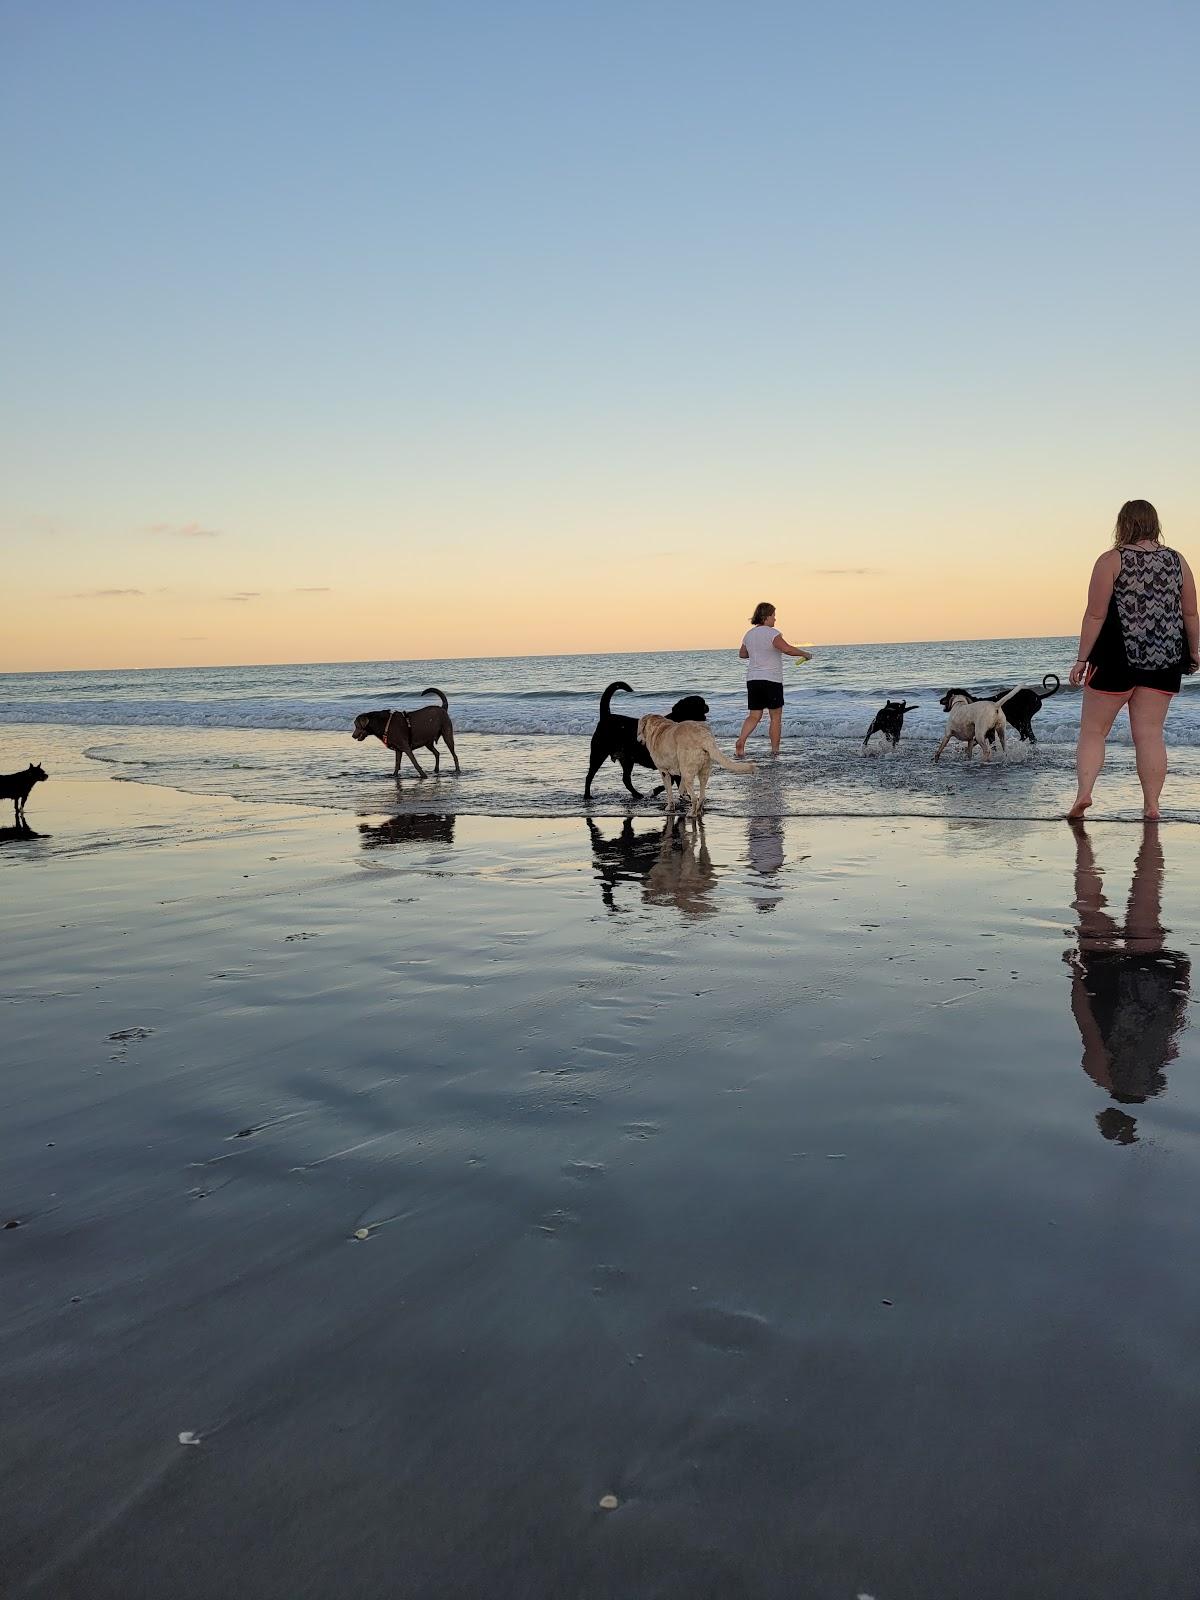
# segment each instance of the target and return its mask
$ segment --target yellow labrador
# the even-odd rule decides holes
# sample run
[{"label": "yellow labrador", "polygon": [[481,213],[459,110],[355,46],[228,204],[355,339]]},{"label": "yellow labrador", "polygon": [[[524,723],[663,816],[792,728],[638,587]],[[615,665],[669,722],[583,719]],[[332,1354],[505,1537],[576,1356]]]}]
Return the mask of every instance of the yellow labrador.
[{"label": "yellow labrador", "polygon": [[[660,715],[648,714],[638,720],[638,737],[646,747],[665,787],[667,811],[675,810],[674,784],[677,774],[680,787],[690,804],[691,816],[696,817],[700,815],[713,762],[739,775],[747,775],[757,770],[754,763],[731,761],[720,751],[708,726],[699,722],[674,722]],[[692,788],[698,779],[698,793]]]}]

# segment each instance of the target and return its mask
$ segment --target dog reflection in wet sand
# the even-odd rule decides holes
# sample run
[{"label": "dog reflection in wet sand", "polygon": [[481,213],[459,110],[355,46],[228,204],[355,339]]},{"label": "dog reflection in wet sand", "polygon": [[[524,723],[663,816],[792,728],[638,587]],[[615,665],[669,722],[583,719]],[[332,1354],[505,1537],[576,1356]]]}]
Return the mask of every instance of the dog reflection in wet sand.
[{"label": "dog reflection in wet sand", "polygon": [[1063,955],[1072,971],[1071,1007],[1083,1042],[1082,1068],[1116,1103],[1096,1116],[1103,1137],[1127,1145],[1137,1139],[1136,1119],[1120,1107],[1141,1104],[1167,1087],[1163,1068],[1177,1057],[1190,995],[1190,957],[1166,948],[1161,916],[1164,858],[1158,824],[1146,823],[1136,861],[1123,924],[1110,915],[1092,843],[1082,822],[1073,826],[1076,848],[1074,905],[1079,917],[1077,947]]},{"label": "dog reflection in wet sand", "polygon": [[414,843],[431,843],[454,844],[455,814],[410,813],[395,816],[379,824],[359,823],[360,845],[365,849]]},{"label": "dog reflection in wet sand", "polygon": [[642,902],[649,906],[673,906],[687,917],[712,915],[717,909],[710,897],[718,876],[709,856],[702,823],[669,820],[665,826],[638,832],[628,817],[615,837],[606,837],[593,818],[586,818],[604,907],[614,913],[624,909],[616,904],[616,888],[623,882],[640,882]]}]

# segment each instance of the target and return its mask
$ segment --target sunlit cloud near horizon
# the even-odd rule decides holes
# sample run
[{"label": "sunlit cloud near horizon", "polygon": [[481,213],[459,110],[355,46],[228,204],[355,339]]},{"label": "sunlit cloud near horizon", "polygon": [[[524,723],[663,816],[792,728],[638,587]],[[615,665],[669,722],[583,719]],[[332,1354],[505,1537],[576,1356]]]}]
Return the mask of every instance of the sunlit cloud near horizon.
[{"label": "sunlit cloud near horizon", "polygon": [[1150,497],[1172,542],[1200,559],[1194,167],[1200,124],[1193,84],[1200,13],[1182,8],[868,6],[842,13],[774,4],[612,5],[587,11],[515,5],[149,8],[116,2],[69,15],[29,7],[8,16],[0,101],[10,245],[0,264],[7,319],[0,512],[8,598],[0,670],[410,658],[708,647],[735,643],[756,600],[774,600],[786,632],[819,643],[1064,634],[1078,627],[1089,571],[1125,498]]}]

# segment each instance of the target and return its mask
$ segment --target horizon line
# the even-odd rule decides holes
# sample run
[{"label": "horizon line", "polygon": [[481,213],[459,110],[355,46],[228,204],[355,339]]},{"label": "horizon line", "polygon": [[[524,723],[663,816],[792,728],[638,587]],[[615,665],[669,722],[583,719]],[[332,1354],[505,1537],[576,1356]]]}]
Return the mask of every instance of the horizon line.
[{"label": "horizon line", "polygon": [[[678,655],[733,652],[731,645],[682,647],[674,649],[553,652],[522,652],[510,655],[379,657],[303,661],[294,659],[253,662],[211,662],[133,667],[96,666],[65,668],[0,668],[0,678],[23,676],[67,676],[77,673],[106,672],[181,672],[205,670],[249,670],[268,667],[320,667],[365,666],[417,662],[433,664],[565,659],[570,660],[593,656]],[[875,649],[921,644],[947,645],[1058,639],[1070,639],[1074,634],[992,635],[953,639],[924,638],[878,641],[850,641],[819,643],[806,647],[814,650]]]}]

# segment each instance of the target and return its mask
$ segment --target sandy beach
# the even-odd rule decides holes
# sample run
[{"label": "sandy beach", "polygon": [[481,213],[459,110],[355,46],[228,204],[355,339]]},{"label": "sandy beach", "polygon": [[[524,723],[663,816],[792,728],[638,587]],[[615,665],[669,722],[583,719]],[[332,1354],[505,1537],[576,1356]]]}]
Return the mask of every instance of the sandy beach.
[{"label": "sandy beach", "polygon": [[[672,833],[657,816],[523,820],[435,813],[364,817],[66,777],[38,789],[28,813],[41,838],[0,846],[5,915],[2,1155],[7,1478],[2,1554],[6,1594],[49,1600],[328,1596],[995,1597],[1187,1594],[1200,1558],[1194,1511],[1200,1092],[1186,1010],[1200,833],[1096,823],[1083,838],[1045,822],[723,817]],[[1133,883],[1162,894],[1160,929],[1114,968],[1097,916],[1122,920]],[[1168,1027],[1146,1039],[1144,975],[1159,960],[1177,998]],[[1080,959],[1099,998],[1080,1002]]]}]

